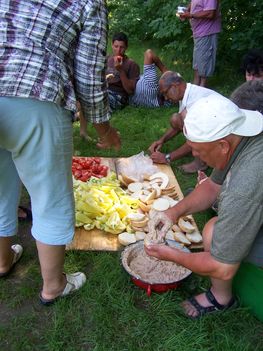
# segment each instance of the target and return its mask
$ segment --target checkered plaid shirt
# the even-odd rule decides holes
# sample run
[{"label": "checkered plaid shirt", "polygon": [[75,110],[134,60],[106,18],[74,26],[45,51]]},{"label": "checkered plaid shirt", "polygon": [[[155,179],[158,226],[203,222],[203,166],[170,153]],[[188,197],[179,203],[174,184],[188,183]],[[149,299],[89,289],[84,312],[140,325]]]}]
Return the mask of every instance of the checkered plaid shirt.
[{"label": "checkered plaid shirt", "polygon": [[100,123],[109,120],[107,87],[105,77],[107,31],[107,13],[105,0],[47,0],[43,1],[29,0],[0,0],[0,96],[11,96],[33,98],[56,103],[72,111],[76,111],[76,100],[80,101],[85,118],[94,123]]}]

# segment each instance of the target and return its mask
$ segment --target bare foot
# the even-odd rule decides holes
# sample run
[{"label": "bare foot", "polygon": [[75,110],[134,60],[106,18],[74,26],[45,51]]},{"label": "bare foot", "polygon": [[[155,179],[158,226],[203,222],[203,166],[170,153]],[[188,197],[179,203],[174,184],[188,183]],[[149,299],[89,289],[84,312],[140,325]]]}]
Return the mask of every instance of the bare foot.
[{"label": "bare foot", "polygon": [[112,149],[112,148],[116,150],[117,151],[119,151],[121,147],[121,143],[120,145],[119,143],[114,145],[114,144],[105,143],[101,142],[99,142],[96,144],[97,148],[104,150]]},{"label": "bare foot", "polygon": [[93,142],[93,139],[85,133],[80,132],[80,137],[85,140],[89,142]]},{"label": "bare foot", "polygon": [[208,167],[205,162],[201,161],[199,158],[195,158],[193,161],[187,164],[183,165],[179,167],[178,168],[185,173],[189,173],[190,174],[200,171],[205,171],[207,168]]},{"label": "bare foot", "polygon": [[109,131],[106,135],[102,136],[100,136],[99,142],[95,145],[100,149],[110,149],[112,148],[116,150],[117,151],[119,151],[121,147],[121,143],[120,134],[115,128],[111,127]]}]

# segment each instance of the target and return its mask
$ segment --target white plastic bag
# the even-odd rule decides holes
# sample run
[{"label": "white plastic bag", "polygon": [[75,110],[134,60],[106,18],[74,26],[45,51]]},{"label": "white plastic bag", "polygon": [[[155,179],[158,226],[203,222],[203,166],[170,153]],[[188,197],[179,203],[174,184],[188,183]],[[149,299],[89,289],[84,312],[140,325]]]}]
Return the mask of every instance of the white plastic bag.
[{"label": "white plastic bag", "polygon": [[129,177],[133,178],[139,181],[143,181],[144,176],[148,176],[158,172],[158,167],[154,165],[153,166],[153,162],[149,156],[144,154],[144,152],[143,151],[138,154],[132,156],[128,158],[122,158],[118,160],[117,165],[118,173],[123,174],[124,174]]}]

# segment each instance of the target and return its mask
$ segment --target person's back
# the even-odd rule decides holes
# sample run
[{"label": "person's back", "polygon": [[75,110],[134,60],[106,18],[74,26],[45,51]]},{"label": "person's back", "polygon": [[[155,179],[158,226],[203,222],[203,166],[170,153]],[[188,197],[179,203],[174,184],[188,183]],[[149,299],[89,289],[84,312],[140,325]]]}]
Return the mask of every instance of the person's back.
[{"label": "person's back", "polygon": [[12,238],[17,232],[17,207],[19,202],[21,181],[25,186],[31,199],[33,223],[31,232],[36,241],[43,280],[43,287],[39,295],[41,304],[48,305],[82,287],[86,280],[85,273],[65,274],[63,268],[65,252],[65,246],[71,242],[74,234],[74,201],[71,169],[73,148],[72,127],[72,119],[76,110],[76,97],[80,103],[85,118],[90,120],[99,135],[101,144],[108,147],[113,145],[120,148],[120,139],[116,131],[110,126],[105,74],[107,29],[107,12],[104,0],[49,1],[17,0],[0,0],[0,160],[0,214],[0,278],[8,275],[23,253],[23,248],[20,244],[12,245]]},{"label": "person's back", "polygon": [[[0,43],[1,51],[0,61],[3,65],[1,74],[0,95],[11,96],[30,97],[54,102],[72,111],[76,111],[76,102],[75,91],[80,94],[80,101],[85,115],[91,115],[89,107],[95,97],[99,99],[99,93],[94,93],[94,86],[100,86],[106,91],[106,86],[103,88],[103,84],[100,79],[104,71],[105,57],[98,56],[97,52],[105,47],[105,39],[102,35],[97,47],[90,45],[95,35],[97,40],[101,33],[97,32],[91,27],[99,11],[93,13],[94,19],[88,23],[84,21],[90,14],[91,7],[96,8],[92,1],[82,0],[71,2],[65,0],[52,2],[23,0],[19,1],[8,1],[0,0],[1,11],[5,13],[0,29],[1,39]],[[95,58],[99,60],[95,73],[91,69]],[[90,32],[82,32],[83,25],[90,25]],[[104,104],[106,96],[100,96],[102,107],[106,115]],[[81,42],[77,41],[80,34],[86,37]],[[101,2],[97,1],[97,9]]]}]

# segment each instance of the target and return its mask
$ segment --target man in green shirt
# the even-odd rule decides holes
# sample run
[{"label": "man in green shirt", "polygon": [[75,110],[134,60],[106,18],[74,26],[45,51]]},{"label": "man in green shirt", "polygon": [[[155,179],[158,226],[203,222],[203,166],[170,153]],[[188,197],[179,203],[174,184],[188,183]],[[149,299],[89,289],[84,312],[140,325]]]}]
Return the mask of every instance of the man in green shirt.
[{"label": "man in green shirt", "polygon": [[187,253],[162,245],[151,245],[145,248],[147,253],[160,259],[173,261],[201,275],[209,276],[211,280],[211,287],[207,292],[191,298],[183,303],[185,313],[192,318],[197,318],[207,313],[219,310],[225,310],[235,305],[235,300],[232,294],[232,281],[242,261],[247,261],[263,267],[263,210],[262,206],[263,194],[262,182],[263,172],[262,158],[263,154],[263,118],[260,112],[240,109],[228,99],[213,95],[198,100],[188,111],[184,123],[184,133],[192,149],[193,155],[199,157],[214,169],[213,175],[197,187],[183,200],[160,216],[155,217],[148,227],[157,227],[161,224],[165,224],[159,235],[165,235],[165,230],[173,223],[177,222],[180,217],[207,209],[219,198],[218,216],[209,220],[205,226],[203,232],[204,252],[192,253]]}]

